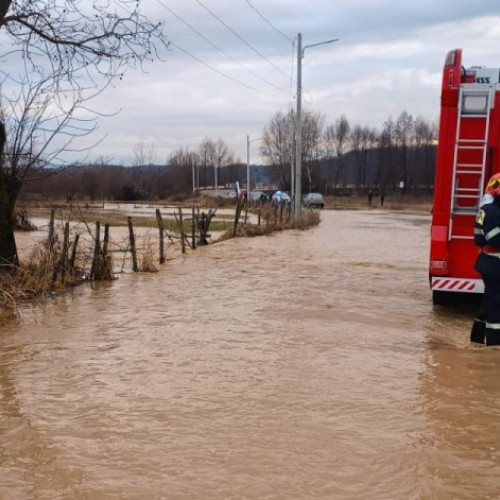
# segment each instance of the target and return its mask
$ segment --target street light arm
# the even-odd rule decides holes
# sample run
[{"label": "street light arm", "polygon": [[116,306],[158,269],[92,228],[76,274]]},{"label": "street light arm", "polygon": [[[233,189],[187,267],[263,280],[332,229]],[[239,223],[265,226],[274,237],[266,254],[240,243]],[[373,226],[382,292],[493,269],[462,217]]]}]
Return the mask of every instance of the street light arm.
[{"label": "street light arm", "polygon": [[301,57],[304,58],[304,55],[306,48],[309,48],[317,46],[322,45],[333,43],[340,40],[339,39],[339,38],[329,40],[320,42],[314,44],[310,44],[303,47],[301,53]]}]

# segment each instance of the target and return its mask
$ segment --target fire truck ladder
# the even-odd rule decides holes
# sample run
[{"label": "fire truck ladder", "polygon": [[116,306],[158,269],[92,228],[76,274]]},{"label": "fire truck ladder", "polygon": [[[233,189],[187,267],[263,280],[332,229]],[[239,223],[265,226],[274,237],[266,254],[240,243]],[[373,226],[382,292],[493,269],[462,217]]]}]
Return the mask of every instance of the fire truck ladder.
[{"label": "fire truck ladder", "polygon": [[[469,239],[474,236],[463,236],[454,231],[453,222],[455,216],[464,215],[474,215],[478,212],[484,182],[488,135],[490,122],[490,109],[492,98],[492,87],[481,85],[461,88],[458,105],[458,115],[454,155],[452,181],[451,217],[449,229],[449,239]],[[467,127],[466,120],[475,120],[474,127]],[[469,131],[473,129],[474,135]],[[464,161],[464,157],[469,159]]]}]

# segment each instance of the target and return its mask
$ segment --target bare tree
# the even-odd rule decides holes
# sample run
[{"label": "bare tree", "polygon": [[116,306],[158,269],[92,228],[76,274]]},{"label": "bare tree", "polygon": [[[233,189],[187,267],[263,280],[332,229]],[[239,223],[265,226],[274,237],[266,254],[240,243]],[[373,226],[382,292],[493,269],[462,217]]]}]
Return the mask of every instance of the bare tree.
[{"label": "bare tree", "polygon": [[337,167],[334,178],[334,184],[336,188],[340,181],[345,188],[346,178],[344,170],[344,155],[349,138],[350,130],[350,125],[347,119],[343,114],[341,117],[336,120],[334,125],[327,126],[326,131],[326,143],[330,145],[329,147],[335,151],[337,158]]},{"label": "bare tree", "polygon": [[232,156],[227,145],[223,139],[219,138],[214,144],[212,162],[214,166],[214,173],[215,179],[214,184],[216,189],[219,185],[220,181],[220,176],[219,174],[222,167],[232,161]]},{"label": "bare tree", "polygon": [[157,159],[154,143],[148,143],[142,140],[141,140],[135,144],[132,150],[131,159],[132,165],[137,166],[149,166],[155,164]]},{"label": "bare tree", "polygon": [[378,138],[378,149],[377,168],[375,182],[383,191],[389,184],[395,185],[397,181],[396,171],[398,163],[396,155],[397,148],[395,142],[395,123],[391,116],[384,123],[380,134]]},{"label": "bare tree", "polygon": [[141,140],[133,146],[130,158],[132,166],[138,167],[134,171],[134,175],[133,182],[138,191],[144,193],[148,192],[150,196],[154,194],[158,199],[159,195],[158,186],[159,188],[159,178],[161,173],[158,168],[155,170],[156,174],[153,183],[148,184],[145,180],[145,167],[152,169],[156,161],[156,155],[154,143],[148,143],[142,140]]},{"label": "bare tree", "polygon": [[293,110],[286,115],[281,112],[277,112],[271,119],[269,123],[264,129],[262,136],[260,150],[261,154],[274,169],[278,177],[282,188],[290,189],[291,185],[291,167],[294,156],[294,143],[295,123]]},{"label": "bare tree", "polygon": [[[52,160],[59,158],[69,145],[64,139],[93,131],[93,124],[75,125],[75,111],[94,94],[101,92],[114,78],[121,78],[126,67],[141,67],[145,61],[157,58],[159,48],[168,46],[160,24],[152,22],[141,13],[140,3],[135,0],[115,0],[111,2],[86,2],[79,0],[0,0],[0,27],[11,45],[3,44],[5,48],[1,72],[5,78],[11,73],[6,64],[21,62],[27,74],[31,75],[30,85],[37,90],[37,100],[26,90],[23,97],[28,109],[20,115],[26,119],[17,125],[18,131],[12,139],[6,137],[15,127],[12,123],[15,119],[2,108],[0,130],[0,266],[7,267],[18,262],[13,223],[13,212],[21,185],[34,169],[39,171]],[[36,84],[37,77],[39,82],[51,82],[50,93],[54,98],[45,111],[58,107],[58,111],[48,119],[37,114],[37,103],[43,102],[43,83]],[[43,130],[42,124],[50,124],[48,135],[38,134],[29,139],[29,128],[33,115],[38,122],[38,130]],[[53,146],[57,135],[64,137],[58,153],[49,153],[44,141],[49,137]],[[65,111],[70,117],[69,122],[63,118]],[[24,85],[21,79],[18,85]]]},{"label": "bare tree", "polygon": [[213,140],[206,136],[201,143],[199,147],[198,155],[200,160],[200,166],[202,167],[201,174],[201,179],[199,174],[198,177],[203,186],[206,187],[210,184],[210,176],[208,171],[210,166],[215,168],[216,154],[216,145]]},{"label": "bare tree", "polygon": [[193,178],[193,167],[200,163],[197,153],[181,148],[171,154],[168,161],[167,180],[167,192],[170,194],[186,192],[191,190],[195,181]]},{"label": "bare tree", "polygon": [[368,154],[373,147],[374,147],[377,135],[375,130],[365,126],[356,125],[354,126],[350,135],[350,142],[355,159],[357,170],[356,183],[358,188],[365,188],[368,182],[367,171]]},{"label": "bare tree", "polygon": [[426,121],[421,118],[417,118],[415,122],[414,132],[415,164],[415,169],[413,176],[418,185],[430,189],[434,182],[434,175],[436,156],[436,150],[435,146],[437,139],[437,124]]},{"label": "bare tree", "polygon": [[399,165],[400,181],[402,185],[402,192],[406,193],[409,188],[410,159],[410,155],[412,152],[410,148],[413,142],[414,132],[414,121],[412,116],[405,111],[403,111],[396,120],[395,129],[395,138],[396,146],[398,149],[400,158]]},{"label": "bare tree", "polygon": [[[261,142],[261,154],[274,167],[283,188],[289,189],[291,185],[291,166],[294,160],[295,146],[295,112],[291,109],[286,115],[277,111],[263,131]],[[318,113],[306,112],[302,116],[302,167],[306,175],[301,178],[307,179],[310,188],[314,177],[313,167],[318,167],[317,163],[320,157],[320,145],[324,120],[324,116]]]},{"label": "bare tree", "polygon": [[320,178],[321,174],[319,161],[322,154],[320,147],[324,124],[325,119],[323,115],[318,113],[307,112],[303,114],[302,131],[302,155],[303,153],[302,164],[305,171],[308,187],[307,191],[310,192],[313,190],[313,186],[320,184]]},{"label": "bare tree", "polygon": [[75,89],[70,99],[61,97],[55,84],[59,75],[52,75],[41,79],[25,76],[14,88],[11,84],[8,91],[0,86],[0,121],[5,135],[0,160],[0,270],[6,265],[18,264],[17,252],[13,232],[13,212],[19,191],[25,182],[39,181],[49,175],[54,175],[61,172],[63,168],[56,169],[47,167],[59,165],[63,162],[62,153],[67,152],[83,152],[76,147],[77,140],[92,133],[96,127],[95,119],[77,117],[78,112],[84,105],[85,101],[94,95]]}]

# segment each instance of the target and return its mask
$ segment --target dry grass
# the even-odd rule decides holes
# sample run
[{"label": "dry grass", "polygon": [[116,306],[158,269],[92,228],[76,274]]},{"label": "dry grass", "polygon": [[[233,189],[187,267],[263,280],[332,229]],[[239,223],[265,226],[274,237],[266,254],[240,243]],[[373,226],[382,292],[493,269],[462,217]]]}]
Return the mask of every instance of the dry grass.
[{"label": "dry grass", "polygon": [[18,267],[4,270],[0,274],[0,326],[17,317],[20,303],[25,300],[46,295],[53,290],[60,290],[78,284],[81,280],[72,273],[61,271],[56,251],[49,251],[46,245],[40,244],[35,246],[26,263]]},{"label": "dry grass", "polygon": [[[303,211],[300,218],[296,221],[292,216],[289,221],[285,216],[280,222],[276,215],[275,209],[270,207],[261,212],[261,224],[238,224],[236,232],[236,237],[251,237],[269,235],[275,232],[290,229],[295,229],[304,230],[317,225],[321,222],[320,212],[316,210],[307,210]],[[221,241],[232,238],[234,234],[234,226],[225,231],[219,239]]]},{"label": "dry grass", "polygon": [[147,272],[151,273],[154,272],[158,272],[159,270],[156,264],[158,260],[155,250],[156,243],[148,236],[145,241],[142,250],[140,257],[139,271],[143,272]]},{"label": "dry grass", "polygon": [[3,282],[4,280],[0,277],[1,284],[0,285],[0,326],[4,325],[8,322],[16,318],[18,310],[17,305],[19,298],[11,292],[15,291],[11,289],[8,282]]}]

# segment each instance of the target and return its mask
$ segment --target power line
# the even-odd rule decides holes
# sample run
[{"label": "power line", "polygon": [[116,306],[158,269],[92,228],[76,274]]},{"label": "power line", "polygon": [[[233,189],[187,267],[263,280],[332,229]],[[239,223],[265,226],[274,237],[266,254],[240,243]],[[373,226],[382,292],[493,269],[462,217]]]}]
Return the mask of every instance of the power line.
[{"label": "power line", "polygon": [[267,19],[256,7],[251,4],[249,0],[245,0],[249,7],[256,12],[259,17],[264,21],[274,30],[279,33],[282,37],[291,42],[293,42],[293,39],[286,35]]},{"label": "power line", "polygon": [[288,94],[288,91],[284,89],[279,87],[261,76],[257,73],[240,62],[228,54],[222,49],[214,43],[207,37],[200,32],[194,27],[177,14],[160,0],[157,0],[160,5],[161,5],[177,19],[185,25],[214,48],[220,52],[232,61],[251,73],[256,77],[265,83],[269,85],[277,90]]},{"label": "power line", "polygon": [[241,85],[247,88],[256,92],[268,95],[275,97],[281,97],[281,96],[259,89],[238,80],[212,66],[196,56],[181,47],[177,44],[170,40],[169,40],[171,45],[187,55],[206,67],[237,84]]},{"label": "power line", "polygon": [[280,73],[285,76],[288,80],[289,76],[285,73],[277,66],[259,51],[256,49],[239,34],[226,23],[212,11],[207,7],[199,0],[195,1],[201,6],[211,15],[230,31],[234,35],[238,38],[253,51],[257,54],[267,62]]}]

